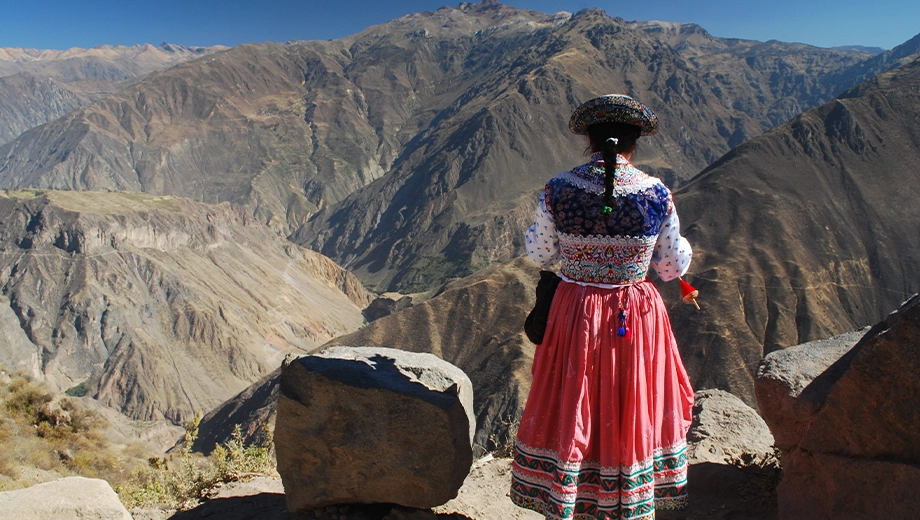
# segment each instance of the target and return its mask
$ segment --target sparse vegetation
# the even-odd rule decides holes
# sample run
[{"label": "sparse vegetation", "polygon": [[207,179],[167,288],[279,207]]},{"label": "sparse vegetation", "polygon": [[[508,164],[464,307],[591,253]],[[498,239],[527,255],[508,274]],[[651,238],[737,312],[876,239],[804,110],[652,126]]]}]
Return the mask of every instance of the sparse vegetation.
[{"label": "sparse vegetation", "polygon": [[261,446],[247,446],[243,444],[240,426],[236,425],[230,441],[223,445],[218,445],[208,458],[190,451],[198,435],[198,426],[201,418],[200,413],[187,425],[182,449],[174,457],[149,459],[148,466],[135,473],[130,481],[115,487],[116,491],[126,507],[164,507],[184,509],[194,505],[200,500],[206,498],[223,483],[241,481],[258,474],[276,475],[276,470],[272,440],[265,424],[267,441]]},{"label": "sparse vegetation", "polygon": [[260,446],[245,446],[240,426],[236,425],[230,441],[216,447],[208,458],[192,452],[191,447],[198,436],[199,414],[187,426],[182,449],[174,456],[155,457],[145,448],[137,443],[121,446],[112,445],[103,434],[107,423],[94,412],[83,408],[75,400],[49,391],[46,386],[23,372],[8,373],[0,366],[0,490],[17,489],[62,476],[82,476],[107,480],[113,487],[126,507],[158,507],[181,508],[193,505],[200,499],[207,497],[223,483],[244,480],[256,474],[276,475],[271,433],[265,424],[265,442]]},{"label": "sparse vegetation", "polygon": [[105,423],[96,413],[78,406],[74,400],[51,393],[42,383],[35,381],[25,372],[8,373],[0,367],[0,456],[0,489],[14,489],[24,487],[59,476],[79,475],[116,482],[128,476],[124,471],[129,458],[116,455],[102,433]]},{"label": "sparse vegetation", "polygon": [[3,196],[6,198],[16,200],[29,200],[40,196],[44,194],[47,190],[26,189],[22,190],[10,190],[6,189],[8,190],[3,190]]},{"label": "sparse vegetation", "polygon": [[[501,422],[503,434],[491,433],[489,437],[489,448],[491,448],[491,454],[496,458],[512,458],[514,451],[514,447],[518,430],[520,426],[520,417],[510,421],[503,419]],[[482,451],[489,451],[485,449]]]}]

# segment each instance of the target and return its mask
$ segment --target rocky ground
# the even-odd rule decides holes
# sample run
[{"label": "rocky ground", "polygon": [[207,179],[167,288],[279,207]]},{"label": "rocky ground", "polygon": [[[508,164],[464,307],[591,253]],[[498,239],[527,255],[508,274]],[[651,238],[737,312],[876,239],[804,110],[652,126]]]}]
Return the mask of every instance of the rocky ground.
[{"label": "rocky ground", "polygon": [[[248,482],[227,484],[211,499],[188,511],[131,510],[134,520],[191,520],[220,518],[226,520],[300,520],[304,519],[331,520],[421,520],[438,519],[461,520],[539,520],[541,515],[516,507],[507,496],[510,480],[510,459],[486,457],[477,461],[456,498],[433,510],[412,510],[394,506],[337,506],[315,511],[309,516],[299,517],[287,510],[280,479],[261,476]],[[775,487],[779,480],[779,470],[754,466],[743,468],[725,464],[702,463],[691,466],[689,476],[691,505],[684,511],[659,512],[657,517],[662,520],[732,519],[763,520],[778,519]]]}]

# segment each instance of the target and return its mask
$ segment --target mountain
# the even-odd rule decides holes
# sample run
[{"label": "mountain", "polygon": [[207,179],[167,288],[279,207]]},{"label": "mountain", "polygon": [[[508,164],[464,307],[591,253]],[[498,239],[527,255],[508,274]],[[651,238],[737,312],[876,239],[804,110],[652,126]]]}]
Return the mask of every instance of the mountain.
[{"label": "mountain", "polygon": [[276,368],[287,353],[304,353],[336,336],[356,330],[363,322],[361,311],[371,299],[354,277],[321,255],[289,243],[241,209],[225,204],[209,205],[178,198],[129,193],[17,191],[0,194],[0,327],[5,341],[0,342],[0,364],[11,370],[21,369],[46,382],[54,390],[80,391],[136,420],[166,419],[182,424],[198,411],[211,409]]},{"label": "mountain", "polygon": [[93,84],[108,84],[140,77],[156,71],[163,70],[180,63],[226,49],[222,46],[202,47],[187,47],[180,45],[164,43],[158,46],[147,44],[131,46],[104,45],[89,49],[73,48],[66,50],[45,50],[22,48],[0,48],[0,77],[26,73],[43,78],[52,78],[58,81],[77,85],[88,91],[93,90]]},{"label": "mountain", "polygon": [[913,38],[890,50],[880,52],[869,59],[856,64],[849,68],[829,75],[826,81],[830,89],[840,92],[899,66],[907,64],[920,56],[920,33]]},{"label": "mountain", "polygon": [[[798,43],[790,43],[773,40],[765,42],[731,38],[715,38],[698,25],[653,21],[649,22],[630,22],[629,26],[646,32],[667,43],[692,64],[714,94],[713,99],[725,103],[730,102],[732,107],[766,124],[759,128],[736,124],[719,130],[721,135],[730,132],[728,145],[733,147],[773,126],[784,123],[805,110],[819,105],[867,78],[844,73],[869,61],[873,54],[859,47],[825,49]],[[888,70],[882,64],[875,74]]]},{"label": "mountain", "polygon": [[[700,292],[701,312],[680,303],[672,309],[676,333],[691,376],[698,388],[725,388],[753,403],[753,374],[760,359],[771,351],[861,328],[881,320],[889,310],[920,289],[920,216],[912,195],[920,190],[920,131],[915,118],[920,109],[920,58],[864,83],[733,150],[674,194],[685,232],[696,255],[688,279]],[[677,287],[667,288],[677,302]]]},{"label": "mountain", "polygon": [[0,77],[0,130],[0,144],[10,141],[28,129],[58,118],[90,102],[89,96],[71,89],[64,84],[49,78],[41,79],[29,73],[22,72],[8,77]]},{"label": "mountain", "polygon": [[569,134],[565,125],[573,108],[599,92],[628,92],[652,106],[662,120],[662,134],[641,144],[638,165],[676,185],[684,182],[737,144],[831,97],[821,78],[867,59],[869,54],[789,44],[717,39],[696,26],[627,22],[596,9],[550,15],[484,2],[410,15],[339,40],[241,46],[153,74],[136,85],[35,129],[0,147],[0,186],[9,188],[112,189],[187,196],[206,202],[226,201],[246,206],[260,219],[298,243],[320,251],[351,269],[375,289],[419,290],[487,264],[508,260],[522,253],[519,237],[533,210],[533,195],[551,174],[583,161],[583,141]]},{"label": "mountain", "polygon": [[[466,275],[477,267],[507,260],[522,253],[521,235],[533,216],[535,194],[549,176],[583,161],[584,141],[571,136],[565,126],[574,106],[600,92],[629,92],[651,105],[662,120],[662,134],[640,144],[637,165],[674,183],[687,178],[731,147],[810,106],[831,97],[820,88],[819,75],[807,77],[803,70],[855,63],[857,56],[792,44],[785,54],[778,51],[782,44],[733,44],[745,52],[714,51],[731,46],[700,31],[674,31],[663,36],[645,26],[611,18],[596,10],[587,10],[541,31],[500,31],[479,35],[469,55],[497,53],[483,73],[485,79],[450,108],[450,117],[433,120],[384,176],[317,214],[290,238],[336,259],[378,290],[420,291],[439,279]],[[679,41],[695,41],[696,51],[712,53],[705,60],[681,55]],[[471,73],[478,61],[466,60]]]},{"label": "mountain", "polygon": [[180,63],[224,49],[224,47],[187,47],[165,43],[157,47],[148,44],[133,46],[102,46],[91,49],[73,48],[65,51],[10,48],[0,48],[0,144],[8,142],[28,129],[58,118],[79,107],[124,88],[138,81],[149,73],[166,69]]},{"label": "mountain", "polygon": [[335,338],[323,346],[381,346],[416,352],[432,353],[459,367],[469,376],[474,388],[474,407],[477,423],[474,445],[492,452],[508,440],[514,420],[520,417],[531,382],[530,370],[535,347],[523,334],[523,323],[533,305],[538,268],[526,258],[519,258],[506,264],[498,264],[446,285],[433,298],[401,311],[374,321],[353,333]]}]

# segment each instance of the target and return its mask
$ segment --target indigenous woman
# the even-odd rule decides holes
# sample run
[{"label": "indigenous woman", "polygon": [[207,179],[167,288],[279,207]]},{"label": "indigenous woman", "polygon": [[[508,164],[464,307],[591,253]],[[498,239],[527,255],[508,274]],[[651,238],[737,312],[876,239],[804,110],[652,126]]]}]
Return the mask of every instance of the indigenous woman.
[{"label": "indigenous woman", "polygon": [[650,267],[666,282],[687,272],[692,249],[679,232],[679,223],[669,188],[630,164],[639,136],[657,134],[658,119],[646,106],[625,95],[606,95],[586,102],[575,111],[568,125],[573,133],[587,136],[592,155],[589,162],[554,177],[547,183],[540,199],[535,222],[526,234],[527,256],[545,268],[561,262],[561,281],[553,299],[543,341],[537,348],[532,369],[533,383],[520,424],[513,461],[511,498],[517,505],[537,511],[549,519],[653,519],[656,509],[678,509],[686,504],[686,433],[690,425],[693,393],[676,344],[665,307],[655,286],[646,277]]}]

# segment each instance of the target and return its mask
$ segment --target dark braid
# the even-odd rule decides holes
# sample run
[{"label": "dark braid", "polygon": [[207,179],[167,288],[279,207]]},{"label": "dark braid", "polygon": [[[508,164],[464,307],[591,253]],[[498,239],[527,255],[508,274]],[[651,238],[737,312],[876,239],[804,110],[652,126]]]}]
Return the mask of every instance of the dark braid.
[{"label": "dark braid", "polygon": [[602,152],[605,165],[605,187],[604,194],[605,214],[614,206],[613,191],[615,183],[615,175],[617,167],[617,155],[634,151],[642,129],[636,126],[620,123],[600,123],[588,127],[588,134],[591,152]]},{"label": "dark braid", "polygon": [[604,194],[605,214],[609,213],[614,204],[612,194],[615,182],[615,175],[617,167],[617,159],[619,143],[617,138],[610,137],[605,142],[603,149],[603,157],[605,165],[605,178],[604,183],[605,187]]}]

